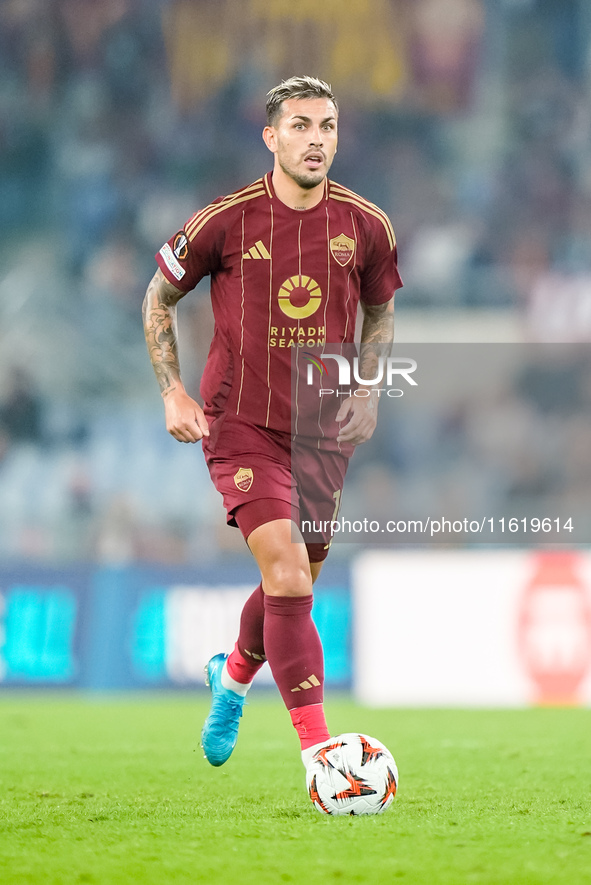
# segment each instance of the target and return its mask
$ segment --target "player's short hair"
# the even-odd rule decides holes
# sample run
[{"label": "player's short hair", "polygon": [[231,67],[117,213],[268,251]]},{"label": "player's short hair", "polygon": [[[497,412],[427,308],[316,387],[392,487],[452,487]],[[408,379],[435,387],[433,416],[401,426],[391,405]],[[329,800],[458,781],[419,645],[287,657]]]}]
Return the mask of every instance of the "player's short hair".
[{"label": "player's short hair", "polygon": [[295,76],[281,82],[267,93],[267,101],[266,106],[267,122],[268,126],[275,126],[281,116],[283,102],[289,99],[327,98],[332,101],[338,114],[338,106],[331,85],[317,78],[308,76]]}]

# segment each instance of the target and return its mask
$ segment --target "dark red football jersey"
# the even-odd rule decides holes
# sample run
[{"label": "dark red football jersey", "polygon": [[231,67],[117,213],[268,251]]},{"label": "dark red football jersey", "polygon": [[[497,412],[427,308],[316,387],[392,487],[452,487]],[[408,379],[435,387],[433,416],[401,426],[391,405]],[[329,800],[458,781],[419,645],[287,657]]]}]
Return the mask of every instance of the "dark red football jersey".
[{"label": "dark red football jersey", "polygon": [[368,304],[386,303],[402,284],[397,268],[396,241],[390,221],[381,209],[347,189],[327,179],[323,201],[313,208],[302,212],[288,207],[274,194],[271,172],[247,187],[219,199],[197,213],[162,248],[155,258],[168,281],[187,292],[209,273],[215,329],[200,389],[204,402],[215,409],[230,411],[255,425],[290,432],[292,403],[291,358],[294,348],[312,348],[328,343],[353,342],[359,299]]}]

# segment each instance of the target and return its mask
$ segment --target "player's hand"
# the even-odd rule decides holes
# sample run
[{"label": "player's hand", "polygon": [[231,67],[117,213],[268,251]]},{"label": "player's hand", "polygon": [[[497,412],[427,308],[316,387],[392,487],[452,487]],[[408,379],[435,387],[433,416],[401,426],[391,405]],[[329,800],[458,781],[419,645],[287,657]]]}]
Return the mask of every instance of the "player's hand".
[{"label": "player's hand", "polygon": [[378,397],[376,392],[370,391],[368,396],[351,396],[343,401],[336,417],[337,423],[346,422],[341,427],[336,441],[358,445],[370,439],[375,429],[377,422]]},{"label": "player's hand", "polygon": [[206,417],[200,405],[183,390],[178,388],[174,388],[166,393],[163,397],[165,409],[166,429],[178,441],[186,443],[194,443],[209,435],[209,429]]}]

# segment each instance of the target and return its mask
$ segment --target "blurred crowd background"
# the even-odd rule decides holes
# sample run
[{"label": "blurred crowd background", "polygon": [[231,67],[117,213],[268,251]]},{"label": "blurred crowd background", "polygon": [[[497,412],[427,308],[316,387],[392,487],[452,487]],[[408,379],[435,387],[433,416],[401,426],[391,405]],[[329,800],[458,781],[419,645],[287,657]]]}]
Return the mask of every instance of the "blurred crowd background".
[{"label": "blurred crowd background", "polygon": [[[428,470],[416,470],[419,495],[421,475],[448,470],[453,446],[453,482],[467,487],[474,481],[474,467],[453,430],[461,424],[484,446],[487,432],[527,424],[544,440],[555,428],[565,402],[572,413],[568,449],[582,466],[576,480],[579,496],[591,500],[589,469],[591,384],[587,365],[582,382],[576,368],[591,337],[591,5],[585,0],[263,0],[0,0],[0,558],[5,561],[133,563],[198,563],[244,550],[240,534],[225,528],[221,502],[211,485],[198,448],[180,445],[166,435],[158,392],[145,349],[139,311],[158,248],[196,209],[262,175],[272,164],[261,138],[266,92],[283,77],[305,72],[330,80],[339,99],[341,142],[331,176],[384,207],[395,223],[404,288],[396,303],[399,341],[575,342],[580,345],[566,374],[577,383],[550,383],[537,398],[519,381],[506,393],[505,406],[486,409],[478,396],[404,425],[406,451],[428,455]],[[205,280],[180,308],[183,371],[188,388],[196,391],[212,331]],[[399,445],[377,466],[351,471],[351,500],[362,498],[370,481],[393,490],[410,475]],[[515,458],[494,457],[488,479],[491,488],[514,488]],[[520,446],[521,476],[531,480],[528,446]]]}]

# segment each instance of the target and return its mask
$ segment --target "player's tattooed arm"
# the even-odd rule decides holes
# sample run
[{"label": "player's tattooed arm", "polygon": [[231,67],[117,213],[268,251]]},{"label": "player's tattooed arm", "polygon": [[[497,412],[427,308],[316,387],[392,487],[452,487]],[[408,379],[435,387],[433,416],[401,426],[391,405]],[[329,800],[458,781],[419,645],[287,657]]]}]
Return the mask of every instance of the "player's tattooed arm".
[{"label": "player's tattooed arm", "polygon": [[159,268],[147,288],[142,309],[145,335],[150,359],[154,369],[165,405],[166,426],[169,433],[182,442],[196,442],[204,436],[209,436],[208,424],[200,405],[187,394],[181,381],[177,329],[177,304],[185,293],[178,289],[167,280]]},{"label": "player's tattooed arm", "polygon": [[337,422],[342,423],[337,440],[358,445],[371,438],[377,423],[377,412],[380,382],[374,385],[370,381],[379,377],[379,358],[385,359],[390,354],[394,332],[394,296],[387,303],[378,305],[363,305],[363,317],[359,362],[359,378],[368,379],[368,383],[359,386],[368,390],[368,396],[351,396],[344,400],[336,417]]},{"label": "player's tattooed arm", "polygon": [[360,368],[360,378],[369,379],[377,377],[379,358],[384,358],[390,355],[394,334],[394,295],[389,301],[382,304],[374,305],[362,304],[363,316],[359,364]]},{"label": "player's tattooed arm", "polygon": [[162,395],[166,395],[180,383],[180,369],[178,351],[177,318],[177,304],[185,293],[173,286],[165,277],[159,268],[148,286],[142,309],[145,336],[149,354]]}]

